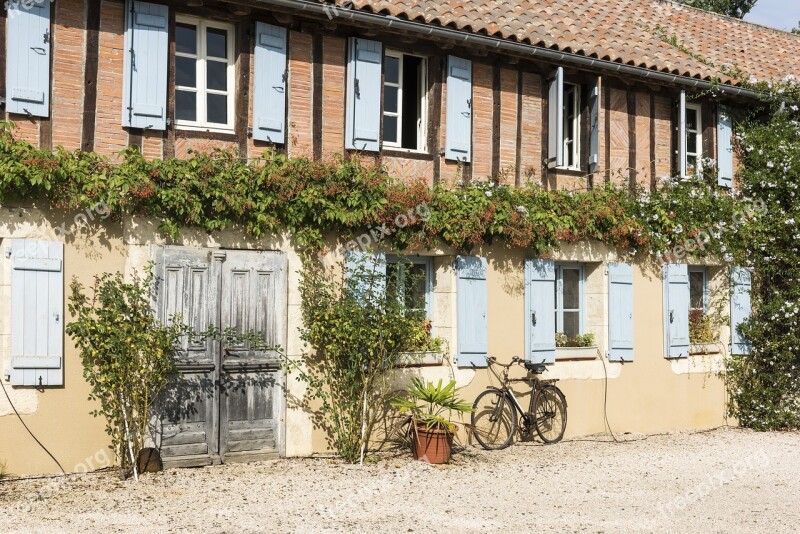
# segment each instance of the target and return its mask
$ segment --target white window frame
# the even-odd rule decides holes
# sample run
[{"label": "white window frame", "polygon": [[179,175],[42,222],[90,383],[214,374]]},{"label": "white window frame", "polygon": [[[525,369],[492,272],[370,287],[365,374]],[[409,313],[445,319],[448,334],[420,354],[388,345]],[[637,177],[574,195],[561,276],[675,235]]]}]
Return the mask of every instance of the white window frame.
[{"label": "white window frame", "polygon": [[[703,306],[702,311],[707,314],[709,302],[709,277],[708,268],[701,266],[688,266],[688,273],[690,281],[691,279],[691,273],[701,273],[703,276]],[[690,288],[689,311],[691,311],[698,308],[692,308],[691,295],[691,281],[690,283]]]},{"label": "white window frame", "polygon": [[[579,335],[585,335],[585,315],[586,311],[585,288],[586,283],[584,265],[576,263],[555,263],[555,274],[556,278],[555,282],[556,300],[555,298],[556,333],[564,332],[564,323],[563,316],[564,312],[572,312],[577,311],[579,314]],[[569,269],[578,270],[579,274],[579,309],[563,309],[563,269]]]},{"label": "white window frame", "polygon": [[[581,146],[580,111],[581,89],[579,85],[565,82],[563,92],[563,101],[564,105],[563,114],[563,137],[561,141],[563,146],[564,162],[563,169],[572,170],[581,170]],[[574,93],[572,109],[567,109],[568,97],[569,93]],[[573,139],[568,138],[567,133],[568,129],[567,126],[570,121],[572,123]],[[571,156],[573,163],[572,165],[567,164]]]},{"label": "white window frame", "polygon": [[[688,117],[684,117],[686,128],[686,152],[685,156],[686,160],[686,177],[697,176],[701,175],[702,147],[703,140],[702,109],[701,104],[691,103],[686,103],[686,115],[691,111],[696,112],[696,129],[690,129],[689,124]],[[693,135],[696,139],[696,152],[689,152],[689,137]],[[696,164],[693,170],[691,170],[689,161],[691,157],[695,158]]]},{"label": "white window frame", "polygon": [[[179,90],[196,92],[197,97],[196,121],[175,120],[176,127],[185,130],[202,131],[222,133],[234,133],[234,103],[236,91],[235,82],[235,26],[229,23],[219,22],[186,15],[177,15],[176,23],[190,24],[197,27],[197,55],[175,51],[175,57],[184,57],[196,59],[196,88],[179,86],[176,79],[174,88],[175,92]],[[206,61],[208,60],[206,48],[207,44],[206,33],[209,28],[227,31],[227,91],[211,90],[207,88]],[[207,94],[218,94],[227,96],[227,124],[211,123],[207,122]],[[214,57],[212,61],[221,62],[219,58]]]},{"label": "white window frame", "polygon": [[[396,142],[387,142],[383,134],[382,147],[397,151],[420,153],[427,152],[427,114],[428,110],[427,80],[428,58],[420,55],[407,53],[395,50],[386,50],[384,56],[398,59],[398,83],[386,82],[384,77],[382,92],[386,86],[397,87],[398,91],[398,101],[397,112],[388,112],[382,109],[381,122],[382,129],[385,122],[384,119],[387,115],[397,117],[397,123]],[[420,94],[419,102],[421,113],[417,125],[417,149],[402,147],[403,88],[404,82],[404,55],[421,59],[421,70],[418,90]]]},{"label": "white window frame", "polygon": [[[426,276],[425,293],[425,306],[426,316],[429,320],[433,321],[433,279],[434,275],[433,262],[433,257],[419,256],[402,257],[394,255],[387,255],[386,259],[387,267],[387,277],[389,264],[399,264],[402,268],[402,264],[410,263],[417,265],[421,265],[425,267]],[[401,279],[403,276],[401,269]]]}]

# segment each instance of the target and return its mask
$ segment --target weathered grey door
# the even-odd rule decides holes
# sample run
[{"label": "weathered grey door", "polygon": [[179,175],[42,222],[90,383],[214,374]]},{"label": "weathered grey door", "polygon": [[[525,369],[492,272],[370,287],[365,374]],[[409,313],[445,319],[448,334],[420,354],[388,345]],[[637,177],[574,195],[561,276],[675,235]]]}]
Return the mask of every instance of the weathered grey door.
[{"label": "weathered grey door", "polygon": [[[186,336],[181,341],[177,357],[179,374],[158,402],[155,416],[162,456],[167,466],[200,465],[224,461],[247,460],[277,456],[281,441],[282,378],[277,351],[271,350],[252,350],[248,343],[196,336]],[[215,250],[184,247],[163,247],[156,250],[158,285],[156,298],[159,318],[165,322],[176,316],[200,334],[212,327],[222,332],[230,327],[240,334],[250,332],[258,335],[268,346],[284,346],[286,327],[286,257],[277,252]]]}]

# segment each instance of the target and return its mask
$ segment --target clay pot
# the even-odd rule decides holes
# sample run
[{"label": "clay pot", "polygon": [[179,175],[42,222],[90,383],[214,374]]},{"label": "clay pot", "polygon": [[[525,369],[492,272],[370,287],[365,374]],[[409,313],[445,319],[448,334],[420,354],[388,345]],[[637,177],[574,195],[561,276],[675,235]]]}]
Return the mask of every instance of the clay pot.
[{"label": "clay pot", "polygon": [[414,459],[426,461],[432,464],[444,464],[450,460],[451,455],[453,435],[446,430],[434,429],[428,429],[424,426],[417,426],[416,439],[413,448]]}]

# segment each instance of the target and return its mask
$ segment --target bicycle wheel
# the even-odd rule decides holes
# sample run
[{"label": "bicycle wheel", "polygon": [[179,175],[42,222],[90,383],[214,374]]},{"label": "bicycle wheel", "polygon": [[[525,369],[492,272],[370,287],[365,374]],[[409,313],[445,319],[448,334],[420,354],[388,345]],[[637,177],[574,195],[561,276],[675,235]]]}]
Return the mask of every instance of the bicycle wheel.
[{"label": "bicycle wheel", "polygon": [[507,397],[497,390],[490,389],[481,393],[476,399],[473,405],[473,410],[471,418],[473,435],[483,448],[489,450],[498,450],[506,448],[513,443],[513,439],[517,426],[516,410]]},{"label": "bicycle wheel", "polygon": [[537,433],[544,443],[557,443],[562,439],[565,432],[567,421],[567,405],[566,400],[562,392],[555,386],[550,385],[537,390],[534,405],[535,426]]}]

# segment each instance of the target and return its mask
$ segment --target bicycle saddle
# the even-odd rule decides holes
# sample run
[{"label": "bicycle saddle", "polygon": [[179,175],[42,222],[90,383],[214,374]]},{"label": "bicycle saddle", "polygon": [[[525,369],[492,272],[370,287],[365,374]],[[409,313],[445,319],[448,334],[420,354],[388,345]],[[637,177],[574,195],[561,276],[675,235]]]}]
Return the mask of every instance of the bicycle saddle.
[{"label": "bicycle saddle", "polygon": [[524,366],[527,370],[537,375],[542,374],[548,369],[545,364],[531,362],[525,361]]}]

